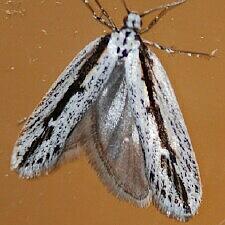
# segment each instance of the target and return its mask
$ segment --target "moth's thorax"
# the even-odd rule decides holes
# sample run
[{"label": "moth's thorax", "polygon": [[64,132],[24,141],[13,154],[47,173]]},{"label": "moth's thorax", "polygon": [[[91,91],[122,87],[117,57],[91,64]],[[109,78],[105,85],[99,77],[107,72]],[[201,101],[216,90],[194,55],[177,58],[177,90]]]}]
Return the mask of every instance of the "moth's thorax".
[{"label": "moth's thorax", "polygon": [[138,13],[130,12],[132,13],[129,13],[127,17],[124,18],[124,26],[128,28],[133,29],[137,31],[139,31],[140,30],[142,25],[142,21],[140,15],[136,14]]},{"label": "moth's thorax", "polygon": [[125,58],[132,52],[133,53],[139,50],[140,44],[139,34],[134,30],[130,28],[122,28],[122,29],[118,31],[112,32],[111,37],[109,44],[109,48],[111,49],[111,53],[114,55],[118,56],[120,59]]}]

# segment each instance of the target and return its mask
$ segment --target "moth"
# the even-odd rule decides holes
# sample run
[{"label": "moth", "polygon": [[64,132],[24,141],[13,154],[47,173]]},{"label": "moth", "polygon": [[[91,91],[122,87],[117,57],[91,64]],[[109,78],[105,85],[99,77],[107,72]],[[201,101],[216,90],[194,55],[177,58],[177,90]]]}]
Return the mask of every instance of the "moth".
[{"label": "moth", "polygon": [[[166,215],[185,222],[196,213],[201,201],[202,191],[199,170],[185,123],[169,80],[165,71],[158,58],[148,47],[155,47],[170,53],[175,53],[209,57],[213,56],[214,52],[210,54],[184,51],[170,48],[141,39],[141,34],[151,29],[168,11],[185,2],[184,0],[180,0],[151,9],[141,13],[130,11],[124,0],[123,3],[128,15],[124,19],[124,24],[122,28],[118,29],[112,19],[99,2],[94,0],[101,13],[96,13],[89,1],[85,0],[85,4],[91,11],[95,19],[111,29],[111,33],[102,36],[91,42],[77,55],[59,77],[26,122],[14,148],[11,161],[11,168],[19,173],[21,177],[32,178],[52,170],[70,155],[76,155],[81,150],[86,152],[91,163],[110,191],[120,198],[131,202],[141,207],[146,207],[152,202]],[[142,17],[156,11],[161,11],[149,24],[146,28],[142,28]]]}]

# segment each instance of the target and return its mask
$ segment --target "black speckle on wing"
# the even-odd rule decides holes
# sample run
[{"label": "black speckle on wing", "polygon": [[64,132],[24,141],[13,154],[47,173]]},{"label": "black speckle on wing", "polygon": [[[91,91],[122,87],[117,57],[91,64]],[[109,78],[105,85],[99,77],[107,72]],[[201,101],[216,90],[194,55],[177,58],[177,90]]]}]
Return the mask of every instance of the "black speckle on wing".
[{"label": "black speckle on wing", "polygon": [[[23,158],[18,167],[23,167],[23,166],[34,152],[38,147],[40,145],[46,140],[50,139],[52,132],[54,128],[53,126],[49,126],[49,121],[51,120],[55,121],[60,115],[64,109],[71,97],[78,92],[83,92],[84,88],[81,86],[86,76],[98,62],[98,60],[101,55],[107,46],[111,35],[107,35],[102,38],[101,39],[98,44],[94,49],[91,56],[86,61],[79,71],[78,73],[79,75],[78,79],[73,82],[69,87],[62,98],[57,104],[56,106],[50,114],[46,117],[45,118],[43,122],[43,131],[32,143],[24,155]],[[54,150],[54,154],[59,154],[59,150],[60,148],[58,145]]]},{"label": "black speckle on wing", "polygon": [[[167,150],[169,154],[169,159],[163,155],[161,157],[161,167],[166,169],[167,175],[171,181],[179,197],[183,202],[183,207],[186,213],[191,213],[191,209],[188,203],[188,198],[187,191],[184,185],[182,180],[176,170],[175,165],[177,165],[176,153],[170,144],[168,135],[165,127],[163,118],[161,113],[160,108],[155,99],[158,98],[157,97],[153,80],[153,60],[148,57],[148,50],[142,41],[141,44],[140,51],[139,55],[142,67],[143,73],[143,79],[145,82],[147,88],[149,100],[150,104],[148,112],[152,114],[155,119],[156,124],[158,129],[158,133],[162,148]],[[161,194],[165,199],[166,193],[164,189],[161,189]],[[153,182],[152,175],[149,181]]]}]

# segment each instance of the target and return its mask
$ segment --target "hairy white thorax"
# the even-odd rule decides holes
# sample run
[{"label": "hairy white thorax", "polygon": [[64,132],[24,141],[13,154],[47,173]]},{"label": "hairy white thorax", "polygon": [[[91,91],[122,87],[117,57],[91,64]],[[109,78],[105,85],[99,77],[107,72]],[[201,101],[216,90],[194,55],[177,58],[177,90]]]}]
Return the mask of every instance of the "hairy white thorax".
[{"label": "hairy white thorax", "polygon": [[124,25],[129,28],[137,30],[140,30],[141,28],[142,23],[140,15],[136,14],[138,13],[130,12],[132,13],[129,13],[127,17],[124,20]]}]

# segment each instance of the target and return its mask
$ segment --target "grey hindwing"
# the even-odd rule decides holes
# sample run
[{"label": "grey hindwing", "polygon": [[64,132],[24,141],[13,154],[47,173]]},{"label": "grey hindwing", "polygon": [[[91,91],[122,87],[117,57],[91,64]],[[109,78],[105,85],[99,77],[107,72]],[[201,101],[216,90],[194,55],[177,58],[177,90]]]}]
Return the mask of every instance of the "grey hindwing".
[{"label": "grey hindwing", "polygon": [[101,93],[95,104],[91,108],[91,110],[88,115],[89,119],[86,118],[85,121],[91,121],[89,145],[87,147],[87,151],[91,162],[108,188],[117,196],[121,198],[132,202],[140,206],[147,206],[151,200],[151,193],[149,187],[146,170],[143,150],[140,144],[138,132],[129,106],[127,94],[127,88],[124,77],[125,70],[123,62],[117,64],[110,78]]}]

